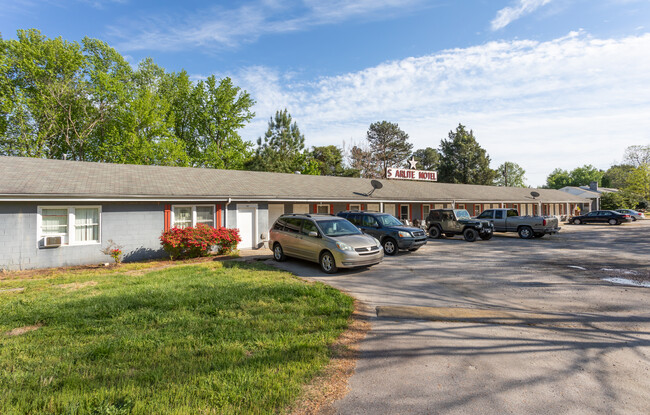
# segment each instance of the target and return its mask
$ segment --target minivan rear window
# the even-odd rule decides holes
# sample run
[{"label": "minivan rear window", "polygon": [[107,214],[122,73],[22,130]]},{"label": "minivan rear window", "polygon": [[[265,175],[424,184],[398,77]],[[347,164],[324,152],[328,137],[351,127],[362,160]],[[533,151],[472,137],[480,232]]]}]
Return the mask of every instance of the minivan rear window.
[{"label": "minivan rear window", "polygon": [[286,232],[295,233],[299,233],[302,223],[303,219],[297,218],[286,218],[285,221],[286,222],[285,229]]}]

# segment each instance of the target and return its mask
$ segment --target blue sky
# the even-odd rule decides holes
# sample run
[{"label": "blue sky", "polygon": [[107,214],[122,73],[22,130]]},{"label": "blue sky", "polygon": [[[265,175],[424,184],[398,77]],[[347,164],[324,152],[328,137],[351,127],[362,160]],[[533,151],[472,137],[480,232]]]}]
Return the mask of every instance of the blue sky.
[{"label": "blue sky", "polygon": [[398,123],[409,135],[416,148],[433,147],[461,122],[473,130],[480,144],[490,153],[493,168],[504,161],[515,161],[525,168],[529,185],[541,185],[554,167],[569,169],[588,163],[604,169],[621,160],[625,146],[650,143],[650,0],[301,0],[181,1],[89,0],[0,1],[0,31],[4,38],[13,38],[18,28],[37,28],[48,36],[76,40],[88,36],[105,40],[134,64],[148,55],[169,71],[186,70],[197,80],[212,74],[231,77],[256,98],[256,118],[240,135],[252,142],[265,131],[268,118],[278,109],[288,108],[306,137],[307,145],[350,145],[362,142],[369,124],[380,119]]}]

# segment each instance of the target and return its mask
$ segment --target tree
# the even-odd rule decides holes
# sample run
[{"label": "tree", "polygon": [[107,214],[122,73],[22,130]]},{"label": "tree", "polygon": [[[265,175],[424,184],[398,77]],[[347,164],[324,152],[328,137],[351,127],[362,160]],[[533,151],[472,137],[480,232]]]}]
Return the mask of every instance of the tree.
[{"label": "tree", "polygon": [[353,145],[349,152],[348,161],[351,168],[347,169],[346,176],[368,178],[377,178],[381,176],[377,169],[377,165],[372,153],[366,142]]},{"label": "tree", "polygon": [[588,186],[591,182],[595,182],[599,185],[601,185],[602,179],[604,172],[598,169],[591,165],[584,165],[584,166],[576,168],[570,172],[571,182],[573,186]]},{"label": "tree", "polygon": [[311,152],[311,156],[318,164],[320,175],[331,176],[340,176],[344,175],[345,169],[343,162],[343,155],[342,151],[339,147],[332,145],[327,146],[313,147]]},{"label": "tree", "polygon": [[567,186],[572,186],[572,180],[569,172],[560,168],[556,168],[551,172],[547,178],[546,183],[546,187],[553,189],[560,189]]},{"label": "tree", "polygon": [[489,167],[490,159],[485,150],[480,147],[473,134],[473,131],[466,131],[465,127],[460,123],[455,131],[450,131],[447,140],[443,139],[440,145],[440,151],[441,157],[439,173],[439,181],[450,183],[478,184],[483,185],[491,185],[496,175],[495,171]]},{"label": "tree", "polygon": [[292,118],[286,109],[276,112],[275,116],[270,118],[267,131],[263,139],[261,136],[257,141],[258,146],[254,157],[248,164],[249,168],[253,170],[292,173],[297,171],[302,172],[305,167],[307,156],[304,152],[304,143],[305,139],[295,122],[292,123]]},{"label": "tree", "polygon": [[642,164],[636,168],[629,174],[627,184],[625,190],[639,195],[646,200],[650,200],[650,164]]},{"label": "tree", "polygon": [[606,192],[601,194],[600,201],[600,208],[604,210],[608,210],[625,209],[630,208],[625,199],[622,195],[617,192]]},{"label": "tree", "polygon": [[495,180],[494,184],[498,186],[513,187],[526,187],[525,182],[525,170],[517,164],[513,162],[505,162],[496,169],[497,176]]},{"label": "tree", "polygon": [[382,178],[386,178],[386,171],[388,167],[397,166],[401,165],[404,161],[411,153],[413,145],[408,142],[409,136],[399,128],[398,124],[384,121],[371,124],[367,132],[367,137],[369,148]]},{"label": "tree", "polygon": [[440,155],[437,150],[430,147],[423,149],[418,149],[413,153],[413,157],[417,160],[419,165],[419,169],[424,170],[429,170],[433,171],[438,170],[440,162]]},{"label": "tree", "polygon": [[634,166],[630,165],[623,164],[621,165],[614,165],[609,168],[604,174],[602,180],[602,186],[607,187],[621,189],[626,186],[629,174],[634,170]]},{"label": "tree", "polygon": [[636,167],[646,164],[650,164],[650,145],[635,145],[626,148],[624,155],[624,159],[626,163]]},{"label": "tree", "polygon": [[250,157],[250,144],[242,140],[236,132],[254,116],[250,109],[254,103],[248,93],[233,85],[229,78],[218,80],[213,76],[195,84],[191,82],[186,72],[168,74],[150,59],[144,59],[135,71],[119,53],[100,40],[85,37],[81,44],[60,39],[48,39],[37,30],[18,31],[17,39],[4,41],[0,36],[0,154],[7,155],[142,164],[188,165],[218,168],[242,168],[246,159]]}]

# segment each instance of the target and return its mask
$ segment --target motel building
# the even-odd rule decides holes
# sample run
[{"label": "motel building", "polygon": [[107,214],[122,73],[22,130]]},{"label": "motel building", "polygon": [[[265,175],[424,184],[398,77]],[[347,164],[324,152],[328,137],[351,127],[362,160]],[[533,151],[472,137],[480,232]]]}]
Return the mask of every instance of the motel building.
[{"label": "motel building", "polygon": [[[239,249],[255,249],[265,247],[273,222],[283,213],[307,213],[334,214],[343,210],[369,210],[389,213],[401,219],[422,221],[433,208],[450,208],[467,209],[471,215],[477,215],[485,209],[505,207],[518,209],[521,215],[551,215],[564,216],[589,210],[590,200],[557,190],[436,183],[435,173],[403,169],[389,169],[389,179],[372,180],[368,179],[245,171],[82,162],[0,156],[0,270],[11,270],[105,263],[109,258],[99,251],[111,240],[123,247],[125,262],[165,256],[159,238],[163,231],[176,227],[194,226],[201,223],[217,227],[239,228],[242,239]],[[533,198],[532,189],[540,195]]]}]

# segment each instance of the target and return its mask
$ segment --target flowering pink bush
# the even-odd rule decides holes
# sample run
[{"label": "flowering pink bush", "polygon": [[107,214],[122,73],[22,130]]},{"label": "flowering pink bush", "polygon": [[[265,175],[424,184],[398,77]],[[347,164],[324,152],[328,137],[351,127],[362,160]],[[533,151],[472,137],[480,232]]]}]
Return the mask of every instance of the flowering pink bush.
[{"label": "flowering pink bush", "polygon": [[189,258],[202,256],[206,256],[214,247],[218,247],[218,253],[222,254],[231,252],[241,240],[238,229],[232,229],[226,228],[216,229],[206,225],[200,224],[196,227],[178,228],[173,228],[168,231],[163,232],[160,238],[163,249],[169,254],[172,259]]}]

